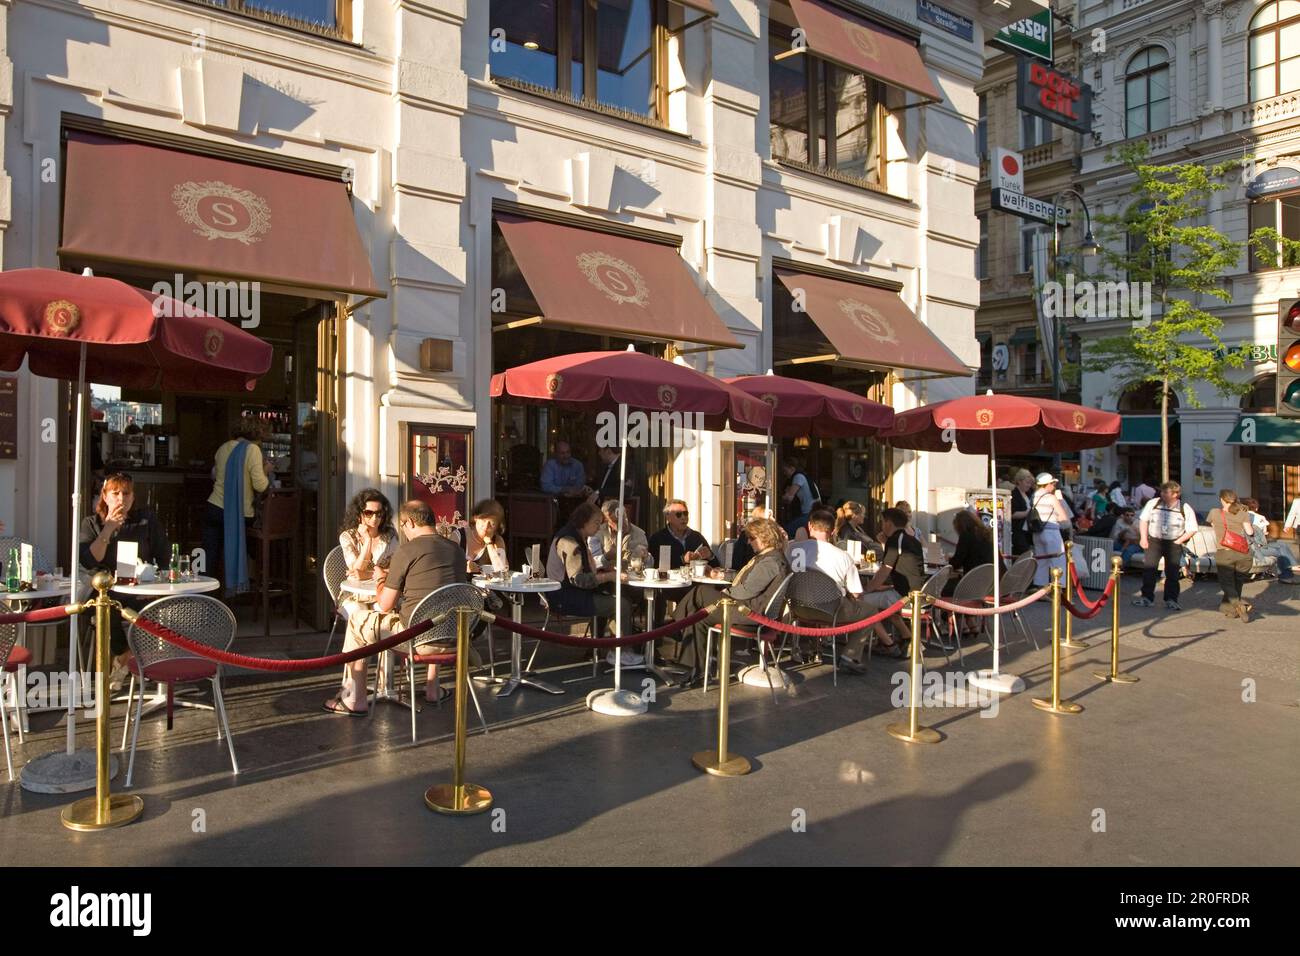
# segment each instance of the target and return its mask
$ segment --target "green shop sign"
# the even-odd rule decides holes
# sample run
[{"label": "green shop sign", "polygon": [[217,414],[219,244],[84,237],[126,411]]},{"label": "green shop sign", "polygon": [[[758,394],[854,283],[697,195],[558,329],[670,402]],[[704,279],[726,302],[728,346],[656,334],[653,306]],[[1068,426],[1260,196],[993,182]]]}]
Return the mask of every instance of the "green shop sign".
[{"label": "green shop sign", "polygon": [[989,42],[1004,49],[1024,54],[1044,60],[1050,64],[1054,63],[1052,13],[1049,8],[1034,16],[1019,21],[999,30]]}]

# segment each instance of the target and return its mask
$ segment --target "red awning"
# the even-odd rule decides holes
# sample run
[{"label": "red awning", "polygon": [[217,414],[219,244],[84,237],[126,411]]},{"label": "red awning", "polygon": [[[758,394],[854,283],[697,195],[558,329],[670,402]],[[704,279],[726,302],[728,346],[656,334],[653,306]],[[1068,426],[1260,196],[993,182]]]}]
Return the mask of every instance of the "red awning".
[{"label": "red awning", "polygon": [[910,369],[957,376],[969,376],[973,371],[955,355],[928,329],[921,323],[895,292],[848,281],[801,273],[778,270],[776,275],[796,299],[803,302],[809,317],[824,334],[834,350],[836,359],[883,369]]},{"label": "red awning", "polygon": [[852,71],[868,75],[891,85],[914,92],[928,99],[937,101],[942,99],[923,62],[916,46],[912,41],[883,27],[817,0],[790,0],[794,14],[805,36],[807,47],[813,54],[836,63]]},{"label": "red awning", "polygon": [[347,190],[342,182],[74,131],[68,136],[61,256],[66,259],[126,263],[165,271],[257,281],[300,289],[381,297],[358,232]]},{"label": "red awning", "polygon": [[686,342],[731,348],[740,346],[695,283],[677,249],[670,245],[508,215],[499,215],[495,218],[528,286],[541,309],[543,323],[599,333],[670,342]]}]

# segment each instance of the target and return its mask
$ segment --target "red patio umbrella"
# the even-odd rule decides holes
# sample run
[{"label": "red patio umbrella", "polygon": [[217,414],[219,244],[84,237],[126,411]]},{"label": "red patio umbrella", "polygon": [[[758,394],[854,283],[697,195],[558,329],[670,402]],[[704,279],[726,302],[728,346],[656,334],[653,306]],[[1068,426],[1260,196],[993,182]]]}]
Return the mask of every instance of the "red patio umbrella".
[{"label": "red patio umbrella", "polygon": [[[947,451],[955,447],[963,453],[989,455],[994,486],[991,490],[995,559],[1002,553],[996,482],[996,455],[998,450],[1024,454],[1044,450],[1054,452],[1108,446],[1118,441],[1121,420],[1118,414],[1059,401],[1014,395],[995,395],[991,390],[983,395],[972,395],[928,405],[897,414],[892,431],[885,436],[896,447],[933,451]],[[993,668],[976,676],[981,686],[1004,691],[1013,689],[1014,681],[999,673],[1000,635],[1000,615],[994,615]],[[994,560],[994,607],[1000,607],[1000,560]]]},{"label": "red patio umbrella", "polygon": [[745,376],[724,380],[729,384],[771,405],[774,411],[770,434],[779,437],[814,435],[822,437],[848,437],[871,436],[894,426],[895,414],[892,408],[839,388],[808,381],[769,374]]},{"label": "red patio umbrella", "polygon": [[[80,481],[82,472],[86,382],[141,388],[199,388],[207,390],[238,391],[254,389],[258,377],[270,369],[273,347],[249,333],[183,303],[111,279],[47,269],[22,269],[0,273],[0,370],[15,371],[25,359],[32,374],[77,380],[77,412],[72,499],[71,574],[78,566],[77,534],[81,515]],[[75,693],[69,703],[67,755],[75,753]],[[76,628],[72,628],[69,668],[76,672]]]},{"label": "red patio umbrella", "polygon": [[[493,375],[489,389],[492,397],[618,413],[620,452],[619,524],[615,552],[616,573],[621,581],[624,495],[626,476],[627,415],[631,411],[700,414],[707,429],[767,430],[772,420],[772,408],[765,402],[688,366],[639,353],[631,347],[627,351],[577,353],[537,361]],[[645,712],[646,706],[639,694],[621,690],[621,648],[616,648],[614,691],[597,691],[588,696],[588,707],[608,715],[625,716]],[[622,586],[616,586],[616,635],[621,636]]]}]

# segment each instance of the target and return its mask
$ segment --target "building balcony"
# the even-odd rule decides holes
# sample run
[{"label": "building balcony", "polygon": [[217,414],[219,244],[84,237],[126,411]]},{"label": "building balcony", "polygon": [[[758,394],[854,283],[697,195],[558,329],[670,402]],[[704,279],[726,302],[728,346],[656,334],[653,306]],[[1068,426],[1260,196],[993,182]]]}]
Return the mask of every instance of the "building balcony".
[{"label": "building balcony", "polygon": [[1300,116],[1300,92],[1293,91],[1273,97],[1252,102],[1234,111],[1236,129],[1243,129]]}]

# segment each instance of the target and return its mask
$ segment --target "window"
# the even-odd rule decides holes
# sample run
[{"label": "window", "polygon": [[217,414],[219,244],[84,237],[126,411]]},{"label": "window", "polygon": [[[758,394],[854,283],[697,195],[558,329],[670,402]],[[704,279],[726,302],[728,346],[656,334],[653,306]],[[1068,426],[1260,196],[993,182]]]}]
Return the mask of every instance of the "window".
[{"label": "window", "polygon": [[[1257,228],[1268,227],[1275,229],[1286,239],[1300,240],[1300,193],[1292,193],[1279,196],[1273,196],[1253,201],[1249,204],[1249,230],[1252,235]],[[1279,268],[1288,268],[1300,266],[1300,256],[1293,251],[1284,254],[1276,250],[1273,256],[1261,258],[1252,246],[1249,258],[1251,271],[1261,271]]]},{"label": "window", "polygon": [[301,26],[326,35],[351,39],[351,0],[206,0],[211,3],[239,13],[247,14],[262,19],[275,19],[286,18]]},{"label": "window", "polygon": [[977,139],[977,154],[980,161],[987,160],[989,155],[988,144],[987,94],[979,94],[978,101],[978,119],[976,135]]},{"label": "window", "polygon": [[1054,141],[1055,135],[1052,122],[1044,117],[1028,113],[1021,112],[1021,149],[1028,149]]},{"label": "window", "polygon": [[1268,414],[1276,414],[1276,374],[1259,377],[1251,383],[1251,389],[1241,400],[1241,411]]},{"label": "window", "polygon": [[493,78],[518,81],[578,100],[657,119],[665,114],[663,72],[659,38],[666,23],[666,0],[490,0],[490,67]]},{"label": "window", "polygon": [[771,38],[770,89],[770,146],[775,159],[833,171],[876,185],[885,185],[886,91],[879,81],[846,70],[806,53],[791,55],[792,39],[789,30],[773,21]]},{"label": "window", "polygon": [[979,223],[979,243],[976,255],[976,277],[980,279],[988,278],[989,233],[988,232],[988,213],[981,213],[977,216]]},{"label": "window", "polygon": [[1044,271],[1043,275],[1034,277],[1034,281],[1045,281],[1048,277],[1047,273],[1051,239],[1051,227],[1047,224],[1024,220],[1021,224],[1021,240],[1019,264],[1019,273],[1033,273],[1035,269],[1035,254],[1041,256],[1041,267]]},{"label": "window", "polygon": [[1260,8],[1251,22],[1249,38],[1249,100],[1254,101],[1300,90],[1300,0],[1273,0]]},{"label": "window", "polygon": [[1168,55],[1164,48],[1152,46],[1140,51],[1129,61],[1125,84],[1126,132],[1127,137],[1138,136],[1167,127],[1170,122],[1170,83]]}]

